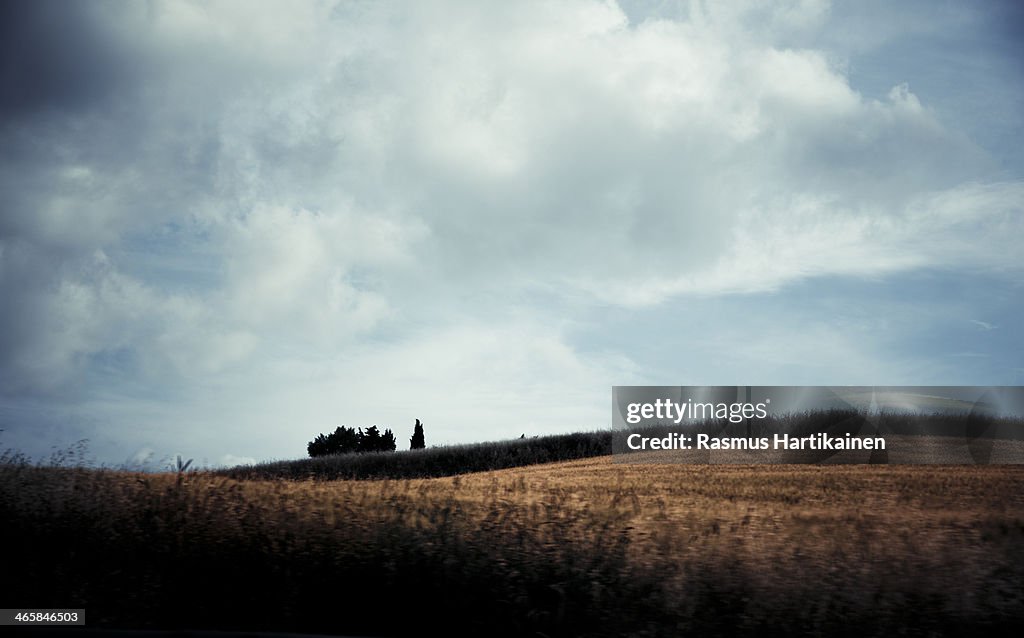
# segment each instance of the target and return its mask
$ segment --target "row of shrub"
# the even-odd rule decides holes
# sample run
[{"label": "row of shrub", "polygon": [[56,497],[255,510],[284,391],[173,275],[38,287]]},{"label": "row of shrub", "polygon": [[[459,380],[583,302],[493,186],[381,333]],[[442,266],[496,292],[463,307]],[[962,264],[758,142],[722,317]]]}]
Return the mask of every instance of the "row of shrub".
[{"label": "row of shrub", "polygon": [[326,435],[321,433],[312,441],[307,444],[307,451],[310,457],[316,457],[344,453],[391,452],[396,450],[396,440],[391,430],[387,428],[382,434],[375,424],[365,430],[342,426],[337,427],[333,433]]},{"label": "row of shrub", "polygon": [[219,474],[235,478],[340,479],[420,478],[447,476],[606,455],[611,453],[612,432],[608,431],[597,431],[474,444],[435,447],[391,453],[339,454],[298,460],[269,462],[220,470]]},{"label": "row of shrub", "polygon": [[[307,452],[311,458],[331,455],[351,453],[384,452],[392,452],[396,450],[397,445],[395,437],[390,428],[381,433],[375,424],[364,433],[362,428],[356,428],[340,426],[331,434],[320,434],[312,441],[307,444]],[[425,445],[423,424],[416,418],[413,434],[410,440],[410,449],[423,449]]]},{"label": "row of shrub", "polygon": [[[220,474],[237,478],[337,479],[428,478],[609,455],[613,450],[624,451],[625,431],[602,430],[473,444],[436,447],[389,453],[341,453],[300,460],[277,461],[220,470]],[[891,434],[981,438],[1024,439],[1024,420],[971,414],[917,414],[891,411],[872,414],[850,409],[833,409],[802,412],[751,420],[747,423],[734,424],[725,419],[711,419],[684,426],[688,432],[727,436],[765,436],[784,432],[792,436],[803,436],[823,431],[834,436],[849,433],[873,436]],[[657,425],[646,429],[649,434],[681,430],[679,425]]]}]

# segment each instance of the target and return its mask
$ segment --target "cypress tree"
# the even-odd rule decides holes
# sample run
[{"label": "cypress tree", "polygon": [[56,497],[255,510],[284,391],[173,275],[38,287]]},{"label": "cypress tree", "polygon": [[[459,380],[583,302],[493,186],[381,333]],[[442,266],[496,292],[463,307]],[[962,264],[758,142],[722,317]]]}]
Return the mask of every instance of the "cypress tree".
[{"label": "cypress tree", "polygon": [[413,435],[410,440],[410,449],[421,449],[425,448],[425,441],[423,427],[419,419],[416,419]]}]

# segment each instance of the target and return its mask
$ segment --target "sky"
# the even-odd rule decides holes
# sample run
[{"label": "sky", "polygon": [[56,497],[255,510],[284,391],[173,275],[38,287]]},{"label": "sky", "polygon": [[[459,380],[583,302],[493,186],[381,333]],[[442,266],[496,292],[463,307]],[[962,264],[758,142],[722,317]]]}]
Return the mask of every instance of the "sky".
[{"label": "sky", "polygon": [[1024,385],[1024,48],[1024,8],[1012,2],[670,2],[666,0],[525,2],[46,2],[0,3],[0,446],[40,458],[85,439],[91,463],[159,469],[178,453],[206,467],[304,456],[307,441],[338,426],[393,428],[402,450],[421,418],[429,446],[608,428],[612,385]]}]

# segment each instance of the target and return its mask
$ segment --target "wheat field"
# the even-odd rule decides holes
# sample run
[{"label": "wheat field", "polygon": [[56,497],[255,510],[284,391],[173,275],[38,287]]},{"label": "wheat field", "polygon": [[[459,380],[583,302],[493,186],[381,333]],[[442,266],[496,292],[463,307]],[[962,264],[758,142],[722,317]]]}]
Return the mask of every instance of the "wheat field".
[{"label": "wheat field", "polygon": [[630,465],[606,457],[431,479],[356,481],[239,480],[205,473],[150,474],[9,464],[0,466],[0,513],[12,553],[2,593],[9,606],[85,607],[90,625],[115,628],[234,629],[411,636],[431,629],[453,635],[678,635],[685,632],[888,635],[903,627],[920,634],[1013,629],[1024,619],[1024,468],[1009,466]]}]

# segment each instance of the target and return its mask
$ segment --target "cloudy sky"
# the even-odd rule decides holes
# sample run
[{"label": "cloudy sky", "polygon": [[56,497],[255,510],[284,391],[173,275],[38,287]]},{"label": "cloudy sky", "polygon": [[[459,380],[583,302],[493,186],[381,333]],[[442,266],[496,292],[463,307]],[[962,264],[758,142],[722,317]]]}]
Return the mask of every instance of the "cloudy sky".
[{"label": "cloudy sky", "polygon": [[86,438],[92,459],[113,465],[185,455],[207,465],[304,456],[307,440],[338,425],[392,427],[405,447],[415,418],[424,420],[429,445],[609,427],[612,384],[1007,385],[1024,383],[1024,52],[1024,10],[1010,2],[581,2],[3,2],[0,9],[0,443],[38,457]]}]

